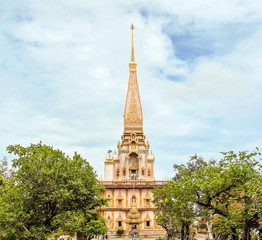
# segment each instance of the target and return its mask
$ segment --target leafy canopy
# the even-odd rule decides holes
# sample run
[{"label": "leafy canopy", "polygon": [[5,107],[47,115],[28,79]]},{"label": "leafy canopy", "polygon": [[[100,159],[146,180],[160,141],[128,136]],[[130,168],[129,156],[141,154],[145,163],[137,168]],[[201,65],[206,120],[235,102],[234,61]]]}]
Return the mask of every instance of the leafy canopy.
[{"label": "leafy canopy", "polygon": [[49,234],[60,229],[63,224],[61,220],[66,213],[71,212],[81,211],[85,218],[87,211],[91,211],[99,206],[104,205],[106,201],[100,197],[100,191],[104,189],[99,185],[96,174],[90,164],[77,153],[71,158],[65,155],[62,151],[53,149],[54,148],[40,143],[36,144],[32,144],[28,147],[23,147],[20,145],[11,145],[6,148],[8,152],[18,156],[13,162],[13,167],[15,170],[14,176],[6,185],[0,200],[2,201],[0,208],[0,225],[0,235],[1,239],[46,239]]}]

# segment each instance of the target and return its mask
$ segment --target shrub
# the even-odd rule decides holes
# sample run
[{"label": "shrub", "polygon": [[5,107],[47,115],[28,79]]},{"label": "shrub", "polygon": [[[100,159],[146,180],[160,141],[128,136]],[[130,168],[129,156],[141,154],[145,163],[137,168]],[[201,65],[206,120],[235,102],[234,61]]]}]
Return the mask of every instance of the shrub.
[{"label": "shrub", "polygon": [[160,237],[159,237],[154,240],[164,240]]},{"label": "shrub", "polygon": [[123,229],[119,229],[116,231],[116,235],[120,237],[124,234],[124,230]]}]

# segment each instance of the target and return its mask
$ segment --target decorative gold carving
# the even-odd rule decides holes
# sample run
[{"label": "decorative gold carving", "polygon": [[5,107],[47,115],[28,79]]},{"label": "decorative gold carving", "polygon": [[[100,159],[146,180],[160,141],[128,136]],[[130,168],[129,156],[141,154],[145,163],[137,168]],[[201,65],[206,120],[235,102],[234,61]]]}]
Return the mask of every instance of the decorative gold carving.
[{"label": "decorative gold carving", "polygon": [[132,90],[130,103],[126,119],[125,118],[125,123],[130,123],[135,124],[140,123],[141,125],[142,121],[141,116],[139,116],[139,114],[137,110],[137,100],[135,95],[134,82],[134,77],[132,80]]},{"label": "decorative gold carving", "polygon": [[131,139],[135,141],[136,141],[136,133],[132,132],[134,133],[131,133]]},{"label": "decorative gold carving", "polygon": [[150,207],[151,205],[151,198],[148,191],[147,192],[145,198],[144,197],[145,203],[145,207]]},{"label": "decorative gold carving", "polygon": [[148,148],[149,150],[150,145],[148,141],[148,139],[146,144],[145,146],[147,150]]},{"label": "decorative gold carving", "polygon": [[136,207],[137,206],[136,201],[136,197],[134,194],[131,199],[131,207]]},{"label": "decorative gold carving", "polygon": [[116,221],[123,221],[123,219],[121,215],[121,213],[119,213],[118,218],[117,217]]},{"label": "decorative gold carving", "polygon": [[[122,225],[123,220],[121,214],[122,213],[119,213],[118,218],[115,220],[118,222],[117,229],[123,229],[123,223]],[[119,222],[121,222],[121,226],[119,226]]]},{"label": "decorative gold carving", "polygon": [[113,158],[109,157],[108,159],[106,156],[105,160],[105,164],[113,164],[114,163]]},{"label": "decorative gold carving", "polygon": [[128,155],[129,155],[133,153],[134,153],[138,155],[139,155],[137,151],[133,150],[129,152]]},{"label": "decorative gold carving", "polygon": [[132,130],[138,130],[142,131],[143,127],[143,123],[142,110],[139,94],[137,79],[136,74],[136,66],[134,54],[133,33],[133,29],[134,29],[132,24],[132,45],[131,62],[129,65],[130,73],[127,97],[125,109],[124,120],[124,125],[125,131]]},{"label": "decorative gold carving", "polygon": [[148,214],[148,212],[145,219],[145,221],[151,221],[151,219]]},{"label": "decorative gold carving", "polygon": [[129,212],[127,216],[127,220],[126,218],[125,223],[132,224],[139,224],[143,222],[143,219],[142,221],[141,216],[139,212],[135,206],[133,206]]},{"label": "decorative gold carving", "polygon": [[136,72],[136,68],[137,64],[135,62],[131,62],[129,65],[129,68],[130,72]]},{"label": "decorative gold carving", "polygon": [[146,229],[147,229],[151,228],[150,224],[151,226],[151,219],[148,214],[148,212],[145,219],[144,218],[145,223],[144,224],[146,225],[144,225]]},{"label": "decorative gold carving", "polygon": [[116,199],[116,206],[119,207],[123,207],[123,202],[124,198],[123,198],[121,193],[119,190],[119,193]]},{"label": "decorative gold carving", "polygon": [[136,166],[134,161],[133,160],[131,167],[128,169],[133,170],[137,170],[137,166]]},{"label": "decorative gold carving", "polygon": [[136,144],[134,140],[131,144],[131,149],[134,150],[136,149]]},{"label": "decorative gold carving", "polygon": [[118,149],[121,149],[122,146],[119,140],[117,145]]},{"label": "decorative gold carving", "polygon": [[133,24],[133,22],[130,28],[132,31],[132,43],[131,58],[131,62],[135,62],[134,47],[133,32],[133,31],[135,28]]}]

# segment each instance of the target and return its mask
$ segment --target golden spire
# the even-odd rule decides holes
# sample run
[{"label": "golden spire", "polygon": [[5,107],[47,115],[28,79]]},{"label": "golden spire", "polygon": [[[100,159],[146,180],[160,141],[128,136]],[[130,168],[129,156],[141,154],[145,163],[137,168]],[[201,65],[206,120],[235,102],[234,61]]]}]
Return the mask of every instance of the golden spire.
[{"label": "golden spire", "polygon": [[137,64],[135,62],[134,51],[133,34],[134,26],[132,23],[131,27],[132,33],[132,44],[131,61],[129,64],[129,79],[127,92],[125,108],[124,113],[124,130],[127,131],[143,131],[143,121],[142,106],[141,104],[139,91],[137,78],[136,67]]},{"label": "golden spire", "polygon": [[135,28],[133,24],[133,22],[130,28],[132,31],[132,45],[131,58],[131,62],[135,62],[134,47],[133,31]]}]

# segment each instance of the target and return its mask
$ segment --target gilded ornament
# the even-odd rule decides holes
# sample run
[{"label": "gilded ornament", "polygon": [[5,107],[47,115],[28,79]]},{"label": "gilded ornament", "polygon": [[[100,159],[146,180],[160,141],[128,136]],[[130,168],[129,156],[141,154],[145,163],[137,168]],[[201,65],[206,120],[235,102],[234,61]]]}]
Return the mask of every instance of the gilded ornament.
[{"label": "gilded ornament", "polygon": [[120,140],[117,145],[118,149],[121,149],[122,145],[121,146]]}]

